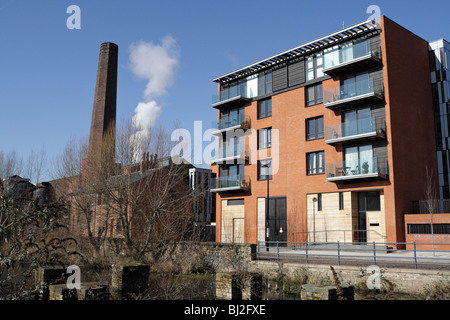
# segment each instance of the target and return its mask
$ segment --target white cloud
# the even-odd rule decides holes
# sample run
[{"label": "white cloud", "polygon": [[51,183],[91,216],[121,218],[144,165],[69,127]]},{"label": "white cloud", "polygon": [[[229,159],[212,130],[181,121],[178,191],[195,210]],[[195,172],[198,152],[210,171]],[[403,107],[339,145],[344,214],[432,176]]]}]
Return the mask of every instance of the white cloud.
[{"label": "white cloud", "polygon": [[144,101],[138,103],[132,118],[133,124],[137,131],[131,138],[132,140],[140,137],[144,137],[150,134],[150,130],[159,118],[162,112],[162,108],[155,99],[167,93],[168,88],[174,84],[175,80],[175,72],[179,62],[179,50],[175,39],[170,36],[166,36],[162,41],[160,45],[157,45],[152,42],[141,42],[130,44],[129,67],[133,74],[138,77],[147,81],[143,95]]},{"label": "white cloud", "polygon": [[148,81],[144,93],[144,97],[147,99],[153,99],[167,93],[167,89],[174,84],[175,78],[175,70],[179,63],[179,51],[175,39],[167,35],[162,41],[162,45],[156,45],[151,42],[141,42],[130,45],[130,67],[133,74]]},{"label": "white cloud", "polygon": [[155,123],[159,117],[161,113],[161,107],[154,101],[150,101],[148,102],[140,102],[135,109],[135,114],[132,118],[133,123],[134,127],[140,130],[146,130],[152,127]]}]

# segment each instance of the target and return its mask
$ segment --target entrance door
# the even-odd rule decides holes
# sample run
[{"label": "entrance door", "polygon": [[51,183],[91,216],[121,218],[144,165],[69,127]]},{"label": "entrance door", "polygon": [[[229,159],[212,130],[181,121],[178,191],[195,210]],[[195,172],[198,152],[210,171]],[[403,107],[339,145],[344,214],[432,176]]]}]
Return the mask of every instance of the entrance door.
[{"label": "entrance door", "polygon": [[[269,227],[270,231],[269,236],[269,241],[280,241],[279,246],[286,246],[287,236],[287,218],[286,201],[286,197],[278,197],[274,198],[269,198]],[[270,246],[276,246],[276,243],[271,243]]]},{"label": "entrance door", "polygon": [[357,218],[358,223],[357,230],[358,228],[357,235],[357,239],[355,239],[359,242],[363,242],[363,243],[367,242],[367,228],[366,217],[367,205],[366,207],[367,201],[367,193],[365,192],[359,192],[358,195],[358,220]]}]

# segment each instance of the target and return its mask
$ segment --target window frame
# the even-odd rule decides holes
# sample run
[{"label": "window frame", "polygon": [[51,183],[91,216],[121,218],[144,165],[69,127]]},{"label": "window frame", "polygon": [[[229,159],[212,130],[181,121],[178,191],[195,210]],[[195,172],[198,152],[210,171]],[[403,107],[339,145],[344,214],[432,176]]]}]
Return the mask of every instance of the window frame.
[{"label": "window frame", "polygon": [[[305,126],[306,132],[305,136],[307,141],[315,140],[324,138],[324,122],[323,116],[316,116],[318,117],[309,118],[305,119]],[[310,122],[314,122],[314,132],[313,134],[309,133],[310,126]],[[318,123],[319,125],[318,120],[322,118],[322,130],[320,133],[318,129],[319,128]]]},{"label": "window frame", "polygon": [[[258,129],[258,136],[257,134],[258,142],[258,150],[267,149],[273,147],[271,146],[272,140],[272,127],[266,127],[268,128],[264,128]],[[264,136],[266,141],[262,142],[261,139],[261,134],[264,130],[266,133]],[[269,138],[270,136],[270,140]]]},{"label": "window frame", "polygon": [[[305,107],[309,107],[323,103],[323,89],[322,82],[318,83],[316,83],[316,84],[305,87]],[[310,93],[310,88],[311,90],[312,88],[314,97],[311,100]],[[319,86],[321,88],[320,91],[320,95],[318,94],[318,90]]]},{"label": "window frame", "polygon": [[[318,151],[310,152],[306,153],[306,163],[307,175],[309,176],[316,175],[325,174],[325,154],[324,150],[322,150]],[[310,157],[311,155],[315,155],[315,164],[314,168],[310,168]],[[323,167],[320,167],[319,158],[320,160],[319,154],[321,153],[324,155],[322,156],[323,162]],[[310,170],[315,170],[315,172],[311,173]]]},{"label": "window frame", "polygon": [[[272,158],[266,158],[268,159],[264,159],[258,160],[258,173],[257,171],[258,177],[258,181],[263,181],[272,180],[273,176],[272,171]],[[264,162],[269,162],[270,164],[268,169],[269,171],[267,175],[264,175],[264,178],[262,178],[261,171],[263,163]]]},{"label": "window frame", "polygon": [[[273,116],[272,115],[272,99],[270,98],[266,98],[268,99],[259,100],[257,104],[257,119],[262,119]],[[261,112],[261,106],[265,103],[267,103],[266,107],[266,112],[264,113]],[[270,112],[269,109],[269,105],[270,107]]]}]

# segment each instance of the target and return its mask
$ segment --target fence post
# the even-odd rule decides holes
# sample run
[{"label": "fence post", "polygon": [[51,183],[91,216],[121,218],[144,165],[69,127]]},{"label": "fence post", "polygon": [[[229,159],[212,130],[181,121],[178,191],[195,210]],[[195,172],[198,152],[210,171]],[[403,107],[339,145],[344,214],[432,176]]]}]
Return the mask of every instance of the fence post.
[{"label": "fence post", "polygon": [[374,263],[376,266],[376,250],[375,241],[373,241],[373,247],[374,259]]},{"label": "fence post", "polygon": [[340,244],[338,240],[337,244],[338,258],[338,265],[340,265]]},{"label": "fence post", "polygon": [[308,246],[308,241],[306,241],[306,262],[308,265],[308,248],[309,244]]},{"label": "fence post", "polygon": [[277,240],[276,244],[277,242],[277,262],[279,262],[279,241]]},{"label": "fence post", "polygon": [[416,248],[416,244],[414,240],[413,244],[414,256],[414,261],[415,269],[417,269],[417,263]]}]

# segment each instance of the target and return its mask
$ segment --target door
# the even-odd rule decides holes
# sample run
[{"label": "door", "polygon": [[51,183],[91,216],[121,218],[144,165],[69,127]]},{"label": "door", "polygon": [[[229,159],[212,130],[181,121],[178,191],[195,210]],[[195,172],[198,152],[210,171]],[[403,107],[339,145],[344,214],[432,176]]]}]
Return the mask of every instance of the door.
[{"label": "door", "polygon": [[367,224],[366,220],[367,216],[366,211],[367,213],[367,193],[365,192],[359,192],[358,195],[358,213],[357,222],[358,222],[356,234],[357,234],[356,240],[359,242],[363,243],[367,242]]},{"label": "door", "polygon": [[244,219],[242,218],[234,218],[233,221],[233,242],[236,243],[244,243]]},{"label": "door", "polygon": [[[273,242],[280,241],[279,246],[286,246],[287,236],[287,222],[286,197],[278,197],[274,198],[269,198],[269,241]],[[276,243],[271,243],[270,246],[276,246]]]}]

